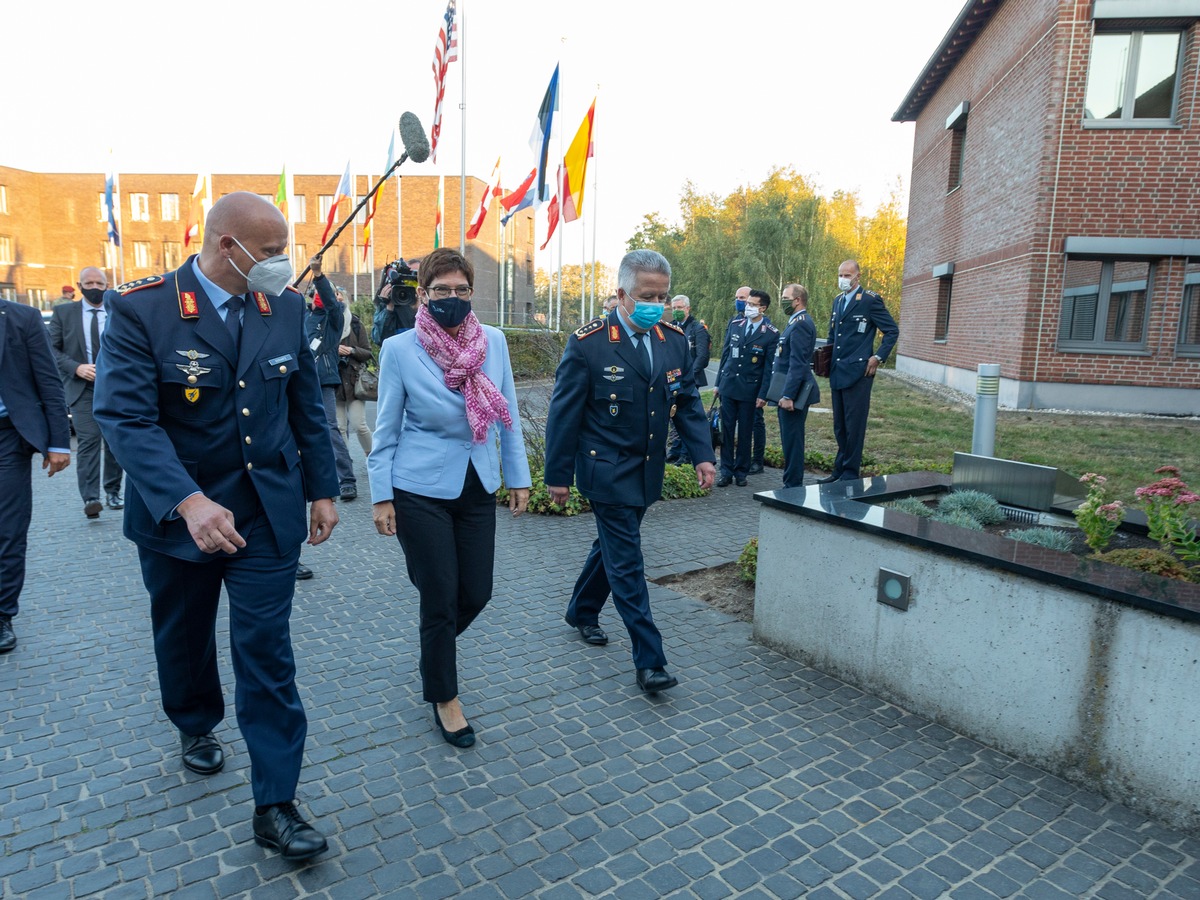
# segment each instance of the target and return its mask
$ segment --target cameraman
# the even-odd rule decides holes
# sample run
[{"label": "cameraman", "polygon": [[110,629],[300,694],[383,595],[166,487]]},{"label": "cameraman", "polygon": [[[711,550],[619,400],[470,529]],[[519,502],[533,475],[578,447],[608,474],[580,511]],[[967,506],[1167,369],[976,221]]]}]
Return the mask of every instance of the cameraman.
[{"label": "cameraman", "polygon": [[377,346],[389,337],[415,327],[416,313],[416,274],[402,259],[386,265],[380,288],[375,299],[376,311],[372,331],[372,339]]}]

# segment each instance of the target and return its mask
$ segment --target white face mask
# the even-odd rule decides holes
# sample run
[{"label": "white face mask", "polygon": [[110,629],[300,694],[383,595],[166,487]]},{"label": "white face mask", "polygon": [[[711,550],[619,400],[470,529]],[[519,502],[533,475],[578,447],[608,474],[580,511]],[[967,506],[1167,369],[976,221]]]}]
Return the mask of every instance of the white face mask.
[{"label": "white face mask", "polygon": [[744,311],[746,316],[751,319],[755,319],[761,316],[762,312],[760,307],[747,304]]},{"label": "white face mask", "polygon": [[[261,261],[255,261],[248,273],[243,273],[230,257],[230,262],[238,273],[246,279],[248,292],[259,292],[273,296],[279,296],[295,276],[289,257],[285,254],[280,254]],[[253,260],[253,255],[235,238],[232,240]]]},{"label": "white face mask", "polygon": [[850,277],[838,275],[838,286],[840,291],[845,292],[851,290],[852,280]]}]

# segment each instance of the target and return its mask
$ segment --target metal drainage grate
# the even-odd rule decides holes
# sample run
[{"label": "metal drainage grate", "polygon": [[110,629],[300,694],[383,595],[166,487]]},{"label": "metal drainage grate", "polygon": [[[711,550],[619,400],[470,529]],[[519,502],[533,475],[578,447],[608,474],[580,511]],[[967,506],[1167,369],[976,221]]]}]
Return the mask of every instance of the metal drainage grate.
[{"label": "metal drainage grate", "polygon": [[1007,520],[1022,524],[1037,525],[1040,520],[1040,514],[1036,511],[1029,510],[1000,504]]}]

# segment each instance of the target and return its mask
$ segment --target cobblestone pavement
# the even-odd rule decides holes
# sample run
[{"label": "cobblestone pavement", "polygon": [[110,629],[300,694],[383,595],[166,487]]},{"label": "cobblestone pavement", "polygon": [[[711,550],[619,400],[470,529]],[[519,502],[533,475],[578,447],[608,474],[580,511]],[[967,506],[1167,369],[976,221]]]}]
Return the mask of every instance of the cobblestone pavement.
[{"label": "cobblestone pavement", "polygon": [[[374,535],[366,498],[339,506],[344,521],[329,544],[302,555],[317,577],[298,586],[293,624],[300,683],[311,724],[299,796],[303,809],[331,838],[331,850],[317,862],[295,867],[252,843],[247,755],[231,712],[218,732],[229,753],[225,771],[205,780],[182,770],[175,734],[159,708],[147,606],[132,545],[122,539],[117,513],[85,521],[71,470],[50,481],[37,474],[28,584],[15,625],[21,645],[0,663],[0,895],[33,899],[93,896],[412,898],[907,897],[1200,897],[1200,842],[768,650],[752,641],[751,627],[658,585],[650,591],[679,687],[654,699],[636,690],[627,636],[609,609],[602,621],[614,638],[606,648],[585,647],[562,622],[562,608],[595,530],[590,517],[513,519],[500,510],[496,591],[492,604],[460,642],[463,702],[481,738],[473,749],[457,752],[436,735],[416,677],[417,605],[397,543]],[[657,504],[644,525],[648,561],[656,573],[730,561],[756,529],[758,509],[750,494],[778,483],[771,469],[744,489],[726,488],[703,500]],[[233,681],[223,652],[230,707]]]}]

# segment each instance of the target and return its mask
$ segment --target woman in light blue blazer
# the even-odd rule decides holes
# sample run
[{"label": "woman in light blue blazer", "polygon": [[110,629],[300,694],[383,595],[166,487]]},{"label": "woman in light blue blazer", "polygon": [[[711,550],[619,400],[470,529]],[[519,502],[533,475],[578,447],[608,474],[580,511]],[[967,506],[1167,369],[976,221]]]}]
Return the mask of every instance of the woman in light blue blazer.
[{"label": "woman in light blue blazer", "polygon": [[420,666],[425,700],[433,705],[434,720],[445,740],[458,748],[470,747],[476,739],[458,698],[456,639],[482,611],[492,593],[495,535],[495,493],[503,477],[509,488],[509,507],[515,517],[525,511],[531,485],[507,345],[501,330],[481,324],[470,310],[474,271],[471,265],[459,252],[442,247],[420,262],[416,328],[386,339],[381,348],[376,432],[367,463],[377,532],[397,536],[404,551],[408,574],[420,595]]}]

